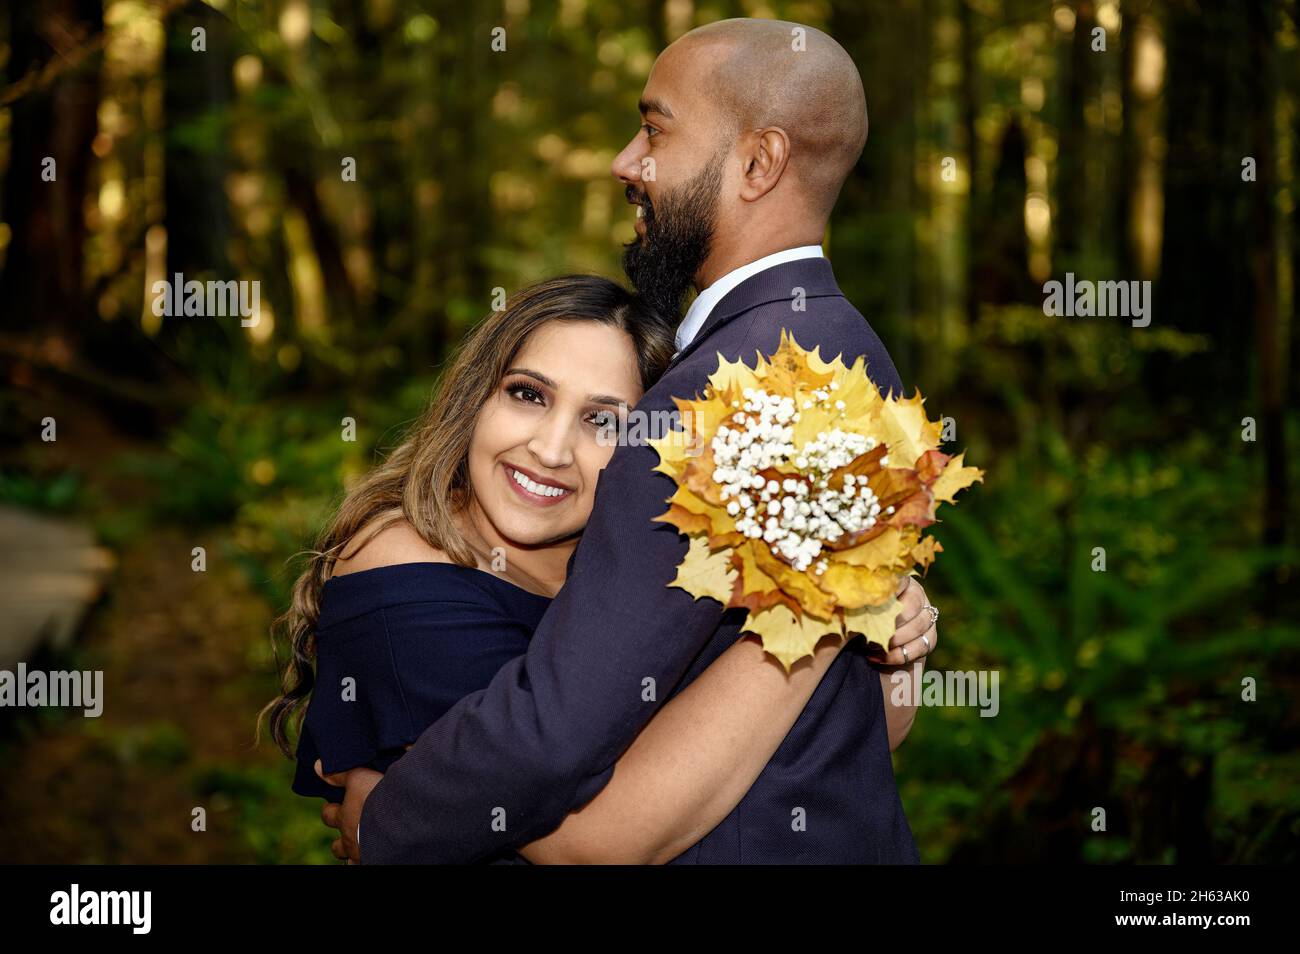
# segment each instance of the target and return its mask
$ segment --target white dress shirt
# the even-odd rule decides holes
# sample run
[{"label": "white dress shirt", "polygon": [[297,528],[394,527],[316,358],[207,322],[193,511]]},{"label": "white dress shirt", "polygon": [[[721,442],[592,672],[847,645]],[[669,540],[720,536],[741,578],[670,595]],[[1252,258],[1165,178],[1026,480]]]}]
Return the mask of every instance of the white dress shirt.
[{"label": "white dress shirt", "polygon": [[676,335],[676,344],[679,351],[691,342],[716,306],[728,292],[745,280],[762,271],[782,263],[808,258],[825,257],[820,245],[807,245],[776,252],[739,267],[725,274],[697,295],[679,326]]}]

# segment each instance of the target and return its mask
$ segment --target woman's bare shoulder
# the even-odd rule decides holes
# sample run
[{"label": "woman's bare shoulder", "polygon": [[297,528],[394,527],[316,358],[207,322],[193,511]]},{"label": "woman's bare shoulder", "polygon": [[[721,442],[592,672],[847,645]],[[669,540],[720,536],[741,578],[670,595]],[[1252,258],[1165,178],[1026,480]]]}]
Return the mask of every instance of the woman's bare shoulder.
[{"label": "woman's bare shoulder", "polygon": [[383,524],[378,522],[365,526],[342,550],[342,555],[334,565],[332,576],[338,576],[386,566],[425,562],[451,563],[453,559],[443,550],[431,545],[404,519],[376,531]]}]

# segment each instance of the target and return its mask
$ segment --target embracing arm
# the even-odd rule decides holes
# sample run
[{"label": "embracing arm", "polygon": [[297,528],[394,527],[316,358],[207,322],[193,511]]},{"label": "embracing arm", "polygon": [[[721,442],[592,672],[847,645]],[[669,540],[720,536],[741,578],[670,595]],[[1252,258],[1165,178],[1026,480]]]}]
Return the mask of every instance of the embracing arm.
[{"label": "embracing arm", "polygon": [[617,763],[658,711],[670,720],[649,736],[641,753],[625,765],[629,788],[591,816],[594,835],[554,843],[559,857],[588,857],[594,844],[602,851],[611,817],[627,821],[630,801],[639,800],[641,843],[617,842],[620,856],[674,857],[723,819],[748,788],[776,749],[822,676],[814,670],[802,674],[806,681],[766,685],[783,699],[781,715],[741,721],[725,710],[708,732],[711,740],[744,738],[745,753],[727,753],[725,794],[687,780],[689,810],[667,806],[679,815],[670,819],[644,803],[666,792],[664,778],[686,764],[717,757],[717,741],[683,746],[682,724],[699,721],[718,685],[735,697],[756,681],[786,676],[763,669],[759,648],[746,640],[713,676],[714,690],[705,685],[671,715],[668,704],[645,701],[642,686],[676,687],[722,622],[722,605],[670,586],[686,547],[673,528],[654,522],[674,488],[668,477],[652,472],[656,455],[647,446],[620,446],[598,484],[592,515],[576,553],[570,577],[534,632],[526,653],[503,666],[487,688],[465,696],[428,728],[363,799],[359,859],[364,863],[465,863],[544,839],[609,785]]},{"label": "embracing arm", "polygon": [[845,643],[835,637],[824,638],[812,658],[798,661],[788,676],[779,663],[765,653],[756,637],[740,638],[687,687],[664,705],[618,761],[608,785],[585,807],[569,815],[556,832],[521,847],[518,851],[533,863],[666,863],[696,843],[732,812],[776,751]]},{"label": "embracing arm", "polygon": [[[799,661],[788,677],[777,662],[763,651],[758,638],[750,636],[737,641],[656,715],[616,764],[610,783],[585,807],[569,815],[557,831],[518,850],[533,863],[663,863],[681,854],[719,824],[738,804],[785,738],[845,643],[830,637],[823,639],[812,658]],[[936,629],[921,608],[928,602],[920,583],[905,579],[894,640],[879,669],[890,750],[896,749],[909,733],[918,707],[914,692],[895,703],[895,674],[913,673],[919,681],[925,657],[906,665],[898,647],[906,645],[914,657],[921,649],[923,632],[933,644],[937,639]]]},{"label": "embracing arm", "polygon": [[[921,698],[921,684],[926,658],[938,644],[937,610],[929,611],[929,602],[921,585],[910,578],[905,592],[899,595],[903,606],[895,621],[896,628],[885,656],[875,663],[880,678],[890,752],[895,751],[907,737],[914,722]],[[909,692],[898,692],[905,679],[913,682]]]},{"label": "embracing arm", "polygon": [[918,701],[913,692],[907,695],[908,702],[895,702],[895,672],[910,673],[915,670],[915,677],[909,674],[906,678],[920,679],[924,666],[924,660],[920,659],[908,667],[895,667],[879,670],[890,751],[895,751],[908,735],[916,716]]},{"label": "embracing arm", "polygon": [[[504,664],[486,688],[466,695],[422,732],[412,748],[389,769],[367,797],[361,812],[361,863],[468,863],[536,840],[552,832],[607,785],[617,761],[663,704],[663,692],[678,685],[722,621],[722,605],[669,586],[687,546],[673,528],[654,521],[675,489],[670,479],[652,471],[658,456],[646,445],[619,446],[598,482],[592,512],[566,582],[534,631],[525,654]],[[660,702],[647,702],[642,695],[648,680],[661,689]]]}]

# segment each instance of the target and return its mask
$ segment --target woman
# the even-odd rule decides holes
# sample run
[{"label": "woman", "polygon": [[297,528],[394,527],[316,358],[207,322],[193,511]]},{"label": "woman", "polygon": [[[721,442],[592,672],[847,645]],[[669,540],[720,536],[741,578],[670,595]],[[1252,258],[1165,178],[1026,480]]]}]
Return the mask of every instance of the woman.
[{"label": "woman", "polygon": [[[285,620],[294,651],[282,695],[268,706],[272,735],[288,756],[287,724],[311,693],[302,726],[294,791],[338,801],[343,793],[316,777],[316,759],[328,774],[363,765],[382,771],[462,696],[486,686],[503,663],[525,652],[532,631],[563,582],[568,562],[591,511],[596,482],[613,449],[607,436],[672,358],[672,333],[632,295],[603,277],[569,276],[532,285],[474,329],[443,376],[436,396],[407,439],[344,500],[297,585]],[[741,639],[658,712],[619,761],[607,787],[550,834],[489,862],[665,862],[691,846],[730,813],[775,752],[843,644],[830,636],[787,677],[752,638]]]}]

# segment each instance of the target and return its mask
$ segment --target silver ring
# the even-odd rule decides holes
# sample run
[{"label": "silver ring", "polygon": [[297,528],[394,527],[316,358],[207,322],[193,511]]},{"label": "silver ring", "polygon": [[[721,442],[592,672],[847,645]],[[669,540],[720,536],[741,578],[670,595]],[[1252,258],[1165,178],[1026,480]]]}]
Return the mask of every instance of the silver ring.
[{"label": "silver ring", "polygon": [[910,661],[908,658],[906,647],[901,647],[901,648],[905,663]]},{"label": "silver ring", "polygon": [[928,655],[932,650],[932,648],[929,640],[927,636],[923,634],[920,638],[925,642],[927,653]]},{"label": "silver ring", "polygon": [[931,620],[931,625],[936,624],[940,614],[938,609],[936,606],[927,603],[923,608],[930,612]]}]

